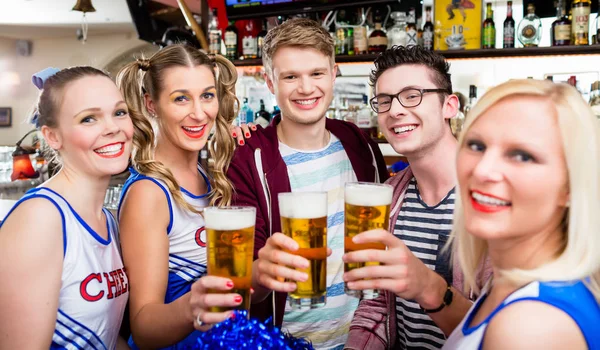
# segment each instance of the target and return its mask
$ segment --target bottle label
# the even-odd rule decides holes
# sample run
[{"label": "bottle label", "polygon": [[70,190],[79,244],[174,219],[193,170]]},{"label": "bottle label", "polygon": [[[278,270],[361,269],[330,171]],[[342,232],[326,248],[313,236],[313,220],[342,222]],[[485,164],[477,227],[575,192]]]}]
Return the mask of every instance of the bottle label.
[{"label": "bottle label", "polygon": [[228,46],[236,46],[237,44],[237,34],[234,32],[226,32],[225,35],[225,44]]},{"label": "bottle label", "polygon": [[483,46],[488,47],[495,47],[495,28],[490,26],[483,28]]},{"label": "bottle label", "polygon": [[515,30],[513,26],[507,26],[505,27],[504,28],[504,34],[503,38],[505,46],[506,45],[513,45],[514,43],[515,34]]},{"label": "bottle label", "polygon": [[562,24],[560,25],[556,25],[554,29],[554,36],[555,40],[560,41],[566,41],[570,40],[571,30],[571,25],[569,24]]},{"label": "bottle label", "polygon": [[257,54],[257,38],[255,37],[249,36],[245,36],[242,40],[243,47],[242,52],[243,50],[243,55],[248,56],[256,56]]},{"label": "bottle label", "polygon": [[368,39],[368,45],[371,46],[387,46],[388,44],[388,40],[386,36],[382,36],[380,37],[372,37]]},{"label": "bottle label", "polygon": [[407,35],[406,46],[408,47],[412,46],[416,46],[418,44],[417,37],[417,31],[414,29],[410,29],[407,31]]},{"label": "bottle label", "polygon": [[221,45],[221,36],[219,31],[211,31],[209,34],[209,48],[210,52],[215,54],[220,53]]},{"label": "bottle label", "polygon": [[356,52],[366,52],[368,47],[367,42],[367,32],[366,27],[356,27],[354,31],[354,47]]},{"label": "bottle label", "polygon": [[433,50],[433,42],[434,40],[433,33],[431,30],[427,30],[423,32],[424,48],[428,50]]},{"label": "bottle label", "polygon": [[524,38],[528,39],[532,39],[536,36],[537,32],[537,30],[533,25],[529,24],[529,25],[524,26],[521,33]]},{"label": "bottle label", "polygon": [[572,29],[573,34],[587,34],[589,31],[589,24],[590,6],[582,6],[578,7],[574,7],[572,11],[573,20]]}]

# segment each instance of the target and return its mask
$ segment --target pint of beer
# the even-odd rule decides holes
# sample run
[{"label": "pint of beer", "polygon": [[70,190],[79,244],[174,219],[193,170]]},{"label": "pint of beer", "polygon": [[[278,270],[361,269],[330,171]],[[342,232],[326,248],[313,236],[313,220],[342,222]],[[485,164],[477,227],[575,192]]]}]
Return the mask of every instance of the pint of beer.
[{"label": "pint of beer", "polygon": [[288,294],[288,299],[292,310],[308,310],[322,307],[326,304],[327,250],[327,192],[300,192],[296,193],[279,193],[279,205],[281,220],[282,232],[300,245],[298,250],[290,253],[302,256],[309,260],[309,268],[297,270],[308,274],[308,280],[304,282],[296,282],[297,286],[296,290]]},{"label": "pint of beer", "polygon": [[[207,235],[208,275],[230,278],[234,284],[233,289],[227,292],[211,290],[210,293],[236,293],[242,296],[243,301],[236,309],[250,310],[250,295],[252,271],[254,240],[254,230],[256,215],[256,209],[252,207],[209,207],[204,210],[204,216]],[[221,312],[229,309],[224,307],[213,307],[210,311]]]},{"label": "pint of beer", "polygon": [[[359,244],[353,243],[352,238],[360,233],[374,229],[388,229],[389,217],[393,191],[393,187],[385,184],[363,183],[347,183],[345,186],[345,236],[344,240],[346,253],[353,251],[367,249],[386,249],[385,245],[378,243]],[[349,289],[345,285],[345,291],[347,294],[366,299],[371,299],[376,298],[379,294],[378,290],[353,290]],[[364,263],[344,263],[345,272],[351,271],[352,269],[379,264],[379,262],[368,262]]]}]

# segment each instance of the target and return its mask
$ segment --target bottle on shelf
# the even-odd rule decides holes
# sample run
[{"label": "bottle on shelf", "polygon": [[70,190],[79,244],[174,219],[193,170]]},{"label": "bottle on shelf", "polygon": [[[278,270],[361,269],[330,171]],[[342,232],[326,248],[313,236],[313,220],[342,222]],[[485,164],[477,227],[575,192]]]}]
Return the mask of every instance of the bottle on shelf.
[{"label": "bottle on shelf", "polygon": [[495,29],[495,24],[493,20],[493,12],[491,3],[486,3],[486,18],[483,23],[483,27],[482,48],[485,49],[490,49],[495,48],[495,44],[496,40],[495,35],[496,34]]},{"label": "bottle on shelf", "polygon": [[571,25],[571,20],[567,17],[566,12],[566,0],[558,0],[556,9],[557,13],[557,18],[552,24],[552,30],[551,32],[552,36],[551,40],[552,42],[552,46],[567,46],[571,44],[571,34],[572,30]]},{"label": "bottle on shelf", "polygon": [[353,37],[354,43],[354,54],[359,55],[368,53],[368,48],[367,27],[364,21],[364,17],[365,19],[364,12],[365,14],[364,8],[359,8],[357,15],[357,24],[354,28],[354,33]]},{"label": "bottle on shelf", "polygon": [[504,22],[503,27],[503,48],[515,48],[515,22],[512,15],[512,1],[507,1],[507,16]]},{"label": "bottle on shelf", "polygon": [[432,51],[434,48],[434,24],[433,26],[431,11],[432,13],[432,6],[425,6],[426,17],[426,21],[423,27],[423,47],[427,50]]},{"label": "bottle on shelf", "polygon": [[407,46],[408,36],[406,29],[406,17],[404,12],[392,12],[390,16],[394,22],[393,26],[388,30],[388,47],[397,46]]},{"label": "bottle on shelf", "polygon": [[226,57],[230,60],[236,60],[238,57],[238,31],[236,27],[234,21],[230,21],[228,26],[225,31],[224,40],[225,38],[226,52]]},{"label": "bottle on shelf", "polygon": [[260,99],[260,110],[255,113],[254,123],[260,125],[264,128],[268,126],[270,122],[271,118],[271,114],[265,110],[265,105],[264,100]]},{"label": "bottle on shelf", "polygon": [[357,126],[371,137],[373,138],[377,138],[377,120],[374,120],[373,112],[368,103],[368,96],[363,94],[363,103],[357,111],[356,114],[356,122]]},{"label": "bottle on shelf", "polygon": [[253,59],[257,58],[258,49],[257,36],[254,35],[254,20],[248,20],[245,27],[245,31],[244,35],[242,39],[242,59]]},{"label": "bottle on shelf", "polygon": [[368,53],[378,53],[383,52],[387,49],[388,45],[388,39],[385,32],[382,29],[382,20],[380,12],[377,9],[374,18],[375,26],[374,24],[374,29],[369,36],[368,41]]},{"label": "bottle on shelf", "polygon": [[337,39],[336,42],[336,55],[354,55],[354,37],[353,28],[349,24],[346,14],[346,10],[339,10],[338,15],[339,20],[338,20],[336,32]]},{"label": "bottle on shelf", "polygon": [[218,27],[217,9],[213,9],[211,13],[211,17],[209,21],[208,29],[209,35],[209,53],[214,54],[221,54],[221,32]]},{"label": "bottle on shelf", "polygon": [[414,7],[410,7],[409,11],[406,28],[407,37],[406,46],[408,47],[413,46],[417,46],[418,44],[417,32],[416,19],[416,12]]},{"label": "bottle on shelf", "polygon": [[248,102],[248,98],[244,97],[246,98],[243,98],[243,104],[238,114],[238,121],[237,125],[246,124],[254,121],[254,113],[250,107]]},{"label": "bottle on shelf", "polygon": [[262,59],[263,55],[263,51],[264,39],[267,33],[267,19],[264,19],[262,25],[261,31],[257,34],[257,57]]},{"label": "bottle on shelf", "polygon": [[473,85],[469,85],[469,101],[467,105],[465,106],[464,111],[464,115],[465,119],[468,118],[469,111],[474,107],[477,101],[477,86]]},{"label": "bottle on shelf", "polygon": [[572,24],[572,28],[571,45],[589,45],[589,19],[591,8],[591,0],[573,0],[572,7],[572,13],[573,17]]},{"label": "bottle on shelf", "polygon": [[591,88],[589,104],[591,108],[596,116],[596,117],[600,119],[600,81],[595,81],[597,82],[592,83]]},{"label": "bottle on shelf", "polygon": [[517,29],[517,35],[518,39],[524,47],[537,47],[540,43],[542,31],[542,24],[541,20],[535,13],[535,6],[532,2],[527,5],[527,14],[520,22]]}]

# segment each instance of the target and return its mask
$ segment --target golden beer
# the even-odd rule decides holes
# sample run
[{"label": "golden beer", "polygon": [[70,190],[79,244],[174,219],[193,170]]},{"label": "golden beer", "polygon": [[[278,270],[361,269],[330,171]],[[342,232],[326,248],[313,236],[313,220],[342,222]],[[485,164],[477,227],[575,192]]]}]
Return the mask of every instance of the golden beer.
[{"label": "golden beer", "polygon": [[[211,207],[204,210],[205,223],[207,234],[207,258],[208,262],[207,269],[208,275],[226,277],[233,281],[234,287],[229,291],[210,290],[211,293],[236,293],[242,296],[243,300],[241,304],[233,309],[240,309],[249,310],[250,306],[252,270],[254,242],[255,208],[249,207],[227,207],[221,208]],[[210,312],[221,312],[231,309],[224,307],[212,307]]]},{"label": "golden beer", "polygon": [[[350,183],[345,185],[345,234],[344,241],[346,253],[359,250],[370,249],[377,249],[386,250],[385,244],[377,243],[356,244],[352,240],[353,237],[363,232],[375,229],[389,229],[389,224],[390,206],[392,201],[393,187],[388,185],[368,183]],[[380,293],[376,290],[353,290],[349,289],[345,285],[345,291],[347,294],[366,299],[371,299],[376,298]],[[379,265],[379,262],[368,262],[364,263],[345,263],[344,268],[345,272],[361,267],[368,266]]]},{"label": "golden beer", "polygon": [[318,308],[324,306],[326,302],[327,256],[327,192],[302,192],[300,193],[279,193],[279,203],[282,232],[299,244],[299,250],[290,253],[298,255],[308,259],[310,265],[305,269],[296,269],[307,274],[309,278],[304,282],[296,282],[297,289],[287,295],[292,310],[306,310]]}]

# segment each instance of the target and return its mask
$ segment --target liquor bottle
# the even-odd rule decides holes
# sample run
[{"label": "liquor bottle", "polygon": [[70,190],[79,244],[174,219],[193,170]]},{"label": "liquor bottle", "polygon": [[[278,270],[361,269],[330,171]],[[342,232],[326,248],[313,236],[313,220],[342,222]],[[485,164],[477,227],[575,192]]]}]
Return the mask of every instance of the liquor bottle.
[{"label": "liquor bottle", "polygon": [[483,23],[483,32],[482,49],[488,49],[495,48],[495,25],[493,19],[493,12],[491,3],[486,3],[486,18]]},{"label": "liquor bottle", "polygon": [[376,53],[383,52],[387,49],[388,43],[388,39],[385,32],[382,29],[382,20],[381,16],[378,11],[376,11],[374,20],[375,24],[375,28],[371,33],[368,39],[368,53]]},{"label": "liquor bottle", "polygon": [[417,46],[418,44],[417,34],[416,19],[416,12],[414,7],[411,7],[409,11],[408,19],[406,28],[407,38],[406,46],[408,47],[413,46]]},{"label": "liquor bottle", "polygon": [[600,81],[597,81],[593,83],[592,84],[591,88],[589,104],[595,115],[600,119]]},{"label": "liquor bottle", "polygon": [[363,94],[363,103],[360,107],[356,112],[356,123],[358,127],[369,135],[370,137],[375,138],[377,137],[377,120],[374,121],[373,114],[372,110],[368,104],[368,96]]},{"label": "liquor bottle", "polygon": [[465,119],[467,118],[470,111],[475,105],[477,101],[477,87],[474,85],[470,85],[469,90],[469,101],[467,105],[466,105],[464,109],[464,113]]},{"label": "liquor bottle", "polygon": [[263,22],[261,31],[257,34],[257,57],[262,59],[263,55],[263,51],[264,39],[267,33],[267,22],[266,18]]},{"label": "liquor bottle", "polygon": [[364,23],[364,8],[359,8],[358,13],[357,19],[358,23],[354,28],[354,34],[353,38],[354,42],[354,53],[357,55],[364,54],[368,54],[367,27]]},{"label": "liquor bottle", "polygon": [[573,0],[572,7],[572,13],[573,17],[572,26],[572,34],[571,41],[573,45],[589,45],[589,17],[591,9],[591,0]]},{"label": "liquor bottle", "polygon": [[209,53],[214,54],[221,54],[221,32],[218,27],[217,9],[213,9],[209,23],[208,29],[209,35]]},{"label": "liquor bottle", "polygon": [[388,47],[399,46],[407,46],[408,36],[406,29],[407,28],[406,21],[406,17],[404,12],[398,12],[394,11],[396,12],[392,12],[390,16],[394,22],[393,26],[388,30]]},{"label": "liquor bottle", "polygon": [[260,125],[265,128],[269,125],[271,117],[271,114],[265,110],[265,107],[264,100],[260,99],[260,110],[255,113],[254,123]]},{"label": "liquor bottle", "polygon": [[552,24],[552,46],[566,46],[571,44],[571,22],[566,15],[566,11],[565,0],[558,0],[557,5],[557,18]]},{"label": "liquor bottle", "polygon": [[423,27],[423,47],[427,50],[433,51],[434,47],[434,26],[432,22],[432,14],[431,16],[432,6],[425,6],[426,16],[426,21]]},{"label": "liquor bottle", "polygon": [[512,16],[512,1],[507,1],[507,16],[504,22],[503,29],[503,48],[515,48],[515,22]]},{"label": "liquor bottle", "polygon": [[517,29],[517,36],[518,40],[522,43],[524,47],[537,47],[540,43],[542,31],[542,24],[541,20],[535,13],[535,6],[532,2],[527,5],[527,14],[520,22]]},{"label": "liquor bottle", "polygon": [[234,60],[238,58],[238,31],[235,25],[235,21],[229,21],[229,25],[226,29],[224,37],[225,38],[226,52],[226,57],[230,60]]},{"label": "liquor bottle", "polygon": [[258,46],[257,41],[257,37],[253,34],[254,28],[253,20],[248,20],[244,30],[246,30],[242,39],[242,59],[252,59],[257,58]]},{"label": "liquor bottle", "polygon": [[238,126],[242,124],[246,124],[254,121],[254,113],[250,107],[248,102],[248,98],[243,98],[243,104],[238,114]]}]

